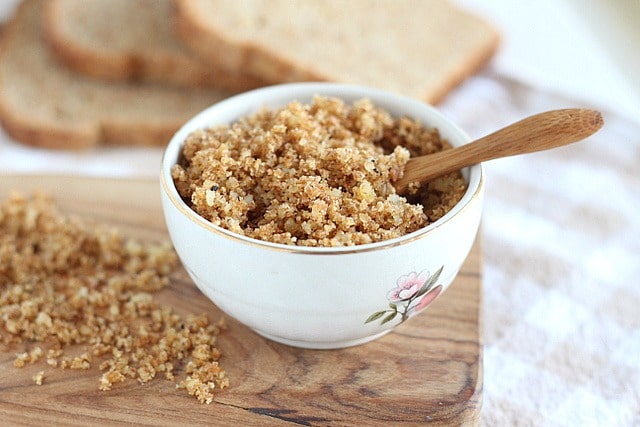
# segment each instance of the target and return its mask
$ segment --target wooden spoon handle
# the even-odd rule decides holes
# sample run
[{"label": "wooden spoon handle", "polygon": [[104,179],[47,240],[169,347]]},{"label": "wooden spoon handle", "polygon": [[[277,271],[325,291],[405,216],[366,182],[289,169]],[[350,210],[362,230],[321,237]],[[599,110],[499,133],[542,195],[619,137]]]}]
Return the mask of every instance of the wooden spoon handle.
[{"label": "wooden spoon handle", "polygon": [[411,182],[424,182],[458,169],[488,160],[550,149],[576,142],[590,136],[603,126],[603,119],[598,111],[586,109],[563,109],[549,111],[528,117],[468,144],[430,155],[417,157],[410,159],[405,168],[403,178],[394,183],[397,193],[403,193]]}]

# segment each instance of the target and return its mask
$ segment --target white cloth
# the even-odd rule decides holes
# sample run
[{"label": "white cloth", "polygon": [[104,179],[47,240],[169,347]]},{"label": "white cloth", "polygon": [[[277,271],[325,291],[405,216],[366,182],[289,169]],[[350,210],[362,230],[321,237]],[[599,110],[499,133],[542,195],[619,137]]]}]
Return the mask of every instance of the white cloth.
[{"label": "white cloth", "polygon": [[[602,27],[592,30],[590,18],[578,6],[588,4],[590,17],[595,13],[607,23],[612,15],[630,19],[639,8],[636,0],[603,1],[589,0],[518,2],[495,0],[456,0],[490,19],[503,33],[503,47],[489,66],[457,88],[439,107],[476,138],[516,120],[544,110],[568,107],[595,107],[604,111],[605,127],[587,141],[547,152],[487,162],[487,190],[482,229],[484,261],[483,331],[485,351],[483,426],[640,426],[640,288],[637,281],[640,276],[640,172],[640,97],[628,64],[638,60],[640,49],[636,29],[621,24],[609,33],[626,33],[613,44],[604,38]],[[0,132],[0,173],[12,173],[154,177],[158,176],[161,148],[100,148],[87,152],[73,153],[31,148],[13,142]],[[611,46],[624,46],[631,59],[610,53]]]},{"label": "white cloth", "polygon": [[441,107],[474,136],[480,136],[496,128],[530,114],[549,109],[569,106],[601,108],[605,115],[605,127],[586,142],[548,152],[487,162],[487,195],[482,228],[484,256],[484,296],[483,300],[485,355],[483,426],[640,426],[640,289],[637,285],[640,272],[640,226],[637,219],[640,208],[640,56],[640,3],[636,0],[605,1],[591,0],[516,2],[505,0],[456,0],[460,4],[483,15],[501,30],[504,43],[487,71],[465,82]]},{"label": "white cloth", "polygon": [[[483,265],[484,404],[482,412],[482,425],[490,426],[640,426],[640,286],[640,224],[637,219],[640,211],[640,126],[612,114],[605,114],[605,127],[587,141],[550,151],[487,162],[487,193],[482,225]],[[475,137],[532,113],[576,104],[567,99],[535,91],[490,69],[470,79],[447,99],[442,108]]]}]

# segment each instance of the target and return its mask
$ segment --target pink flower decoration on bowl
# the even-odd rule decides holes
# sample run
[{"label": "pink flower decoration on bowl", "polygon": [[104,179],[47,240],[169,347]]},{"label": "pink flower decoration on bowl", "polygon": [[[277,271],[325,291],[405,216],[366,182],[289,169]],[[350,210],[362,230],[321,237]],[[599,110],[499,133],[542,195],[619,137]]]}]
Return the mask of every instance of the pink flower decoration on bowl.
[{"label": "pink flower decoration on bowl", "polygon": [[416,311],[421,310],[426,307],[432,302],[436,299],[442,290],[443,286],[442,285],[438,285],[422,297],[418,303],[412,308]]},{"label": "pink flower decoration on bowl", "polygon": [[419,273],[413,272],[399,277],[396,282],[396,287],[387,292],[388,308],[375,312],[366,319],[364,323],[368,323],[378,320],[384,324],[400,316],[400,323],[406,321],[410,315],[415,313],[424,308],[434,301],[441,292],[444,287],[440,284],[436,285],[445,266],[441,266],[432,276],[426,269]]},{"label": "pink flower decoration on bowl", "polygon": [[409,300],[419,291],[429,277],[427,271],[423,271],[419,273],[413,272],[409,274],[398,278],[396,283],[396,287],[389,292],[387,296],[390,301],[395,302]]}]

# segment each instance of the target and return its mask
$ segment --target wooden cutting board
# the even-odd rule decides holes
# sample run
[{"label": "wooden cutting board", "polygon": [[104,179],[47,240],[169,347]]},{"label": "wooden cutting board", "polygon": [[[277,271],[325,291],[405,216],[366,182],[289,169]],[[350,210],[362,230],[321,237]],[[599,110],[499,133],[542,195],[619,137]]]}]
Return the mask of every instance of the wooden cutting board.
[{"label": "wooden cutting board", "polygon": [[[296,425],[317,426],[375,426],[428,424],[433,425],[474,425],[478,423],[482,397],[482,346],[479,327],[481,290],[480,247],[476,244],[456,280],[445,294],[424,313],[412,319],[381,339],[361,346],[338,350],[302,350],[268,341],[229,318],[229,329],[220,336],[219,346],[223,353],[222,362],[232,386],[218,393],[213,404],[205,405],[175,387],[175,383],[160,377],[144,385],[129,380],[106,392],[98,391],[99,370],[76,371],[53,368],[42,362],[20,369],[12,367],[15,354],[24,348],[0,346],[0,425],[103,425],[108,424],[278,426]],[[168,238],[161,211],[158,182],[150,180],[128,180],[67,177],[0,176],[0,197],[3,201],[10,190],[19,190],[25,193],[40,189],[52,194],[63,211],[115,225],[126,235],[155,241]],[[183,270],[173,274],[171,286],[157,295],[162,303],[171,305],[181,314],[206,312],[216,321],[222,312],[199,292]],[[45,381],[39,386],[34,383],[32,375],[45,369]]]}]

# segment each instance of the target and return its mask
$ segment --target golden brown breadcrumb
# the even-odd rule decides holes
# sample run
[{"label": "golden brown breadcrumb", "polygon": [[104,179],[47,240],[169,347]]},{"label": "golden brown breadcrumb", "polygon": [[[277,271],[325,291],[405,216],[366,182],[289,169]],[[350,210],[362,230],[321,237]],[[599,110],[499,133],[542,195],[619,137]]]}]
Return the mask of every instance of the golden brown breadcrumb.
[{"label": "golden brown breadcrumb", "polygon": [[[0,344],[7,348],[17,345],[29,350],[17,354],[13,366],[19,367],[45,360],[48,366],[66,369],[90,369],[96,364],[103,372],[99,380],[100,390],[109,390],[116,383],[132,378],[144,384],[160,374],[173,381],[177,366],[185,370],[185,378],[177,383],[201,402],[211,403],[214,390],[227,387],[229,383],[219,362],[221,355],[215,344],[224,323],[212,324],[205,315],[180,317],[170,306],[159,305],[152,294],[168,285],[169,275],[177,266],[177,257],[169,243],[153,244],[125,238],[113,229],[64,215],[57,209],[52,199],[44,194],[37,194],[29,198],[15,192],[0,204]],[[32,377],[36,384],[43,384],[44,370]]]},{"label": "golden brown breadcrumb", "polygon": [[450,147],[436,129],[426,127],[407,117],[395,118],[366,98],[349,105],[338,99],[316,96],[310,105],[293,102],[280,109],[265,109],[230,124],[197,131],[190,134],[184,143],[181,161],[172,167],[172,176],[178,192],[194,211],[216,225],[249,237],[279,243],[304,246],[346,246],[370,243],[401,236],[423,227],[440,218],[458,202],[466,190],[467,184],[460,173],[456,172],[437,179],[415,190],[410,200],[397,194],[392,184],[400,178],[409,157],[430,154]]}]

